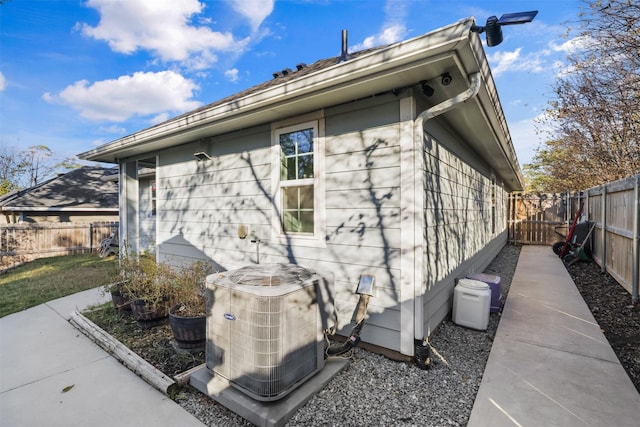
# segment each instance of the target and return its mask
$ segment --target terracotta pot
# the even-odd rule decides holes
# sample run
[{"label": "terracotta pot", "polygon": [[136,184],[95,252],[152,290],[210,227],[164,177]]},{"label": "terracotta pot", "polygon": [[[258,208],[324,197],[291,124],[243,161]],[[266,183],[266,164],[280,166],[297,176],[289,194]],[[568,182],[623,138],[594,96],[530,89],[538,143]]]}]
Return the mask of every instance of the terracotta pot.
[{"label": "terracotta pot", "polygon": [[177,304],[169,310],[169,321],[176,343],[180,348],[187,349],[197,349],[204,348],[206,339],[206,316],[190,317],[186,317],[180,316],[179,311],[181,304]]}]

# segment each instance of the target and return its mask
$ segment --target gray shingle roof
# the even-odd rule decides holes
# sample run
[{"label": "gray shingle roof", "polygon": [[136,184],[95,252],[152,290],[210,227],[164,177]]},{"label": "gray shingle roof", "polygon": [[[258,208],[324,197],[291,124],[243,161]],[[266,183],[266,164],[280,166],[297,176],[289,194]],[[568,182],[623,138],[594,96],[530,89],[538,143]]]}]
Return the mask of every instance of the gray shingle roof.
[{"label": "gray shingle roof", "polygon": [[0,197],[0,206],[6,209],[15,208],[46,208],[109,209],[118,208],[118,186],[117,182],[102,180],[103,177],[114,174],[114,168],[108,168],[96,166],[84,166],[29,188],[13,192]]}]

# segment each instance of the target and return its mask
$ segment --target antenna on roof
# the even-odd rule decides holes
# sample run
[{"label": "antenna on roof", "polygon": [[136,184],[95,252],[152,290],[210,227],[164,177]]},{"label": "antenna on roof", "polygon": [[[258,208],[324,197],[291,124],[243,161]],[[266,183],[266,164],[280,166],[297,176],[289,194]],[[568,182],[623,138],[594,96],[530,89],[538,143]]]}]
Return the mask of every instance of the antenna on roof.
[{"label": "antenna on roof", "polygon": [[489,47],[497,46],[499,44],[503,41],[503,36],[501,27],[505,25],[512,25],[528,23],[534,19],[538,12],[539,11],[531,11],[527,12],[521,12],[504,14],[498,19],[495,15],[488,18],[484,27],[475,25],[471,26],[471,31],[479,33],[486,32],[486,40]]}]

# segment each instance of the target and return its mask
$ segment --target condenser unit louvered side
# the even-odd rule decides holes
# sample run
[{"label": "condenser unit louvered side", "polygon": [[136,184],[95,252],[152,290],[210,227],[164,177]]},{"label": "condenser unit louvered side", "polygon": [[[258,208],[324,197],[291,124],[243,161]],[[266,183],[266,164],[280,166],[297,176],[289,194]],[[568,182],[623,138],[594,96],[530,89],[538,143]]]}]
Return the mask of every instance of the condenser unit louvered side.
[{"label": "condenser unit louvered side", "polygon": [[324,343],[316,293],[319,276],[312,273],[295,283],[283,283],[281,278],[269,277],[251,284],[233,282],[234,271],[210,276],[207,281],[208,299],[206,365],[211,372],[228,380],[237,389],[257,400],[268,401],[280,399],[322,368],[324,364]]}]

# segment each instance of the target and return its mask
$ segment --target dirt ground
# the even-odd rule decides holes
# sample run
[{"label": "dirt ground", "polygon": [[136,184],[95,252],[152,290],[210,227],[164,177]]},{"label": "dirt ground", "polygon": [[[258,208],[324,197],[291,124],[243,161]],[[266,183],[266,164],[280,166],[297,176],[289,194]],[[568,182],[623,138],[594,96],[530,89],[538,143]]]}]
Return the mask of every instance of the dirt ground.
[{"label": "dirt ground", "polygon": [[579,262],[573,265],[567,265],[567,269],[595,318],[636,388],[640,393],[640,304],[632,304],[632,295],[613,279],[609,274],[602,273],[600,268],[595,262]]}]

